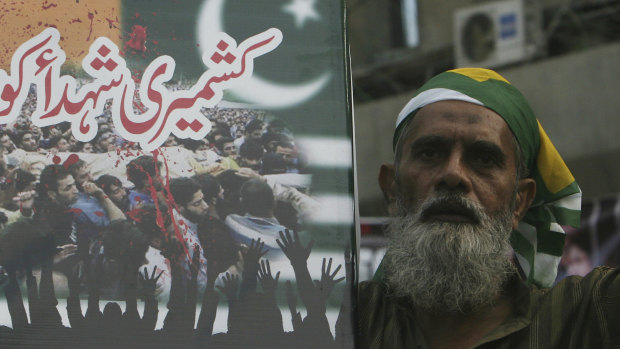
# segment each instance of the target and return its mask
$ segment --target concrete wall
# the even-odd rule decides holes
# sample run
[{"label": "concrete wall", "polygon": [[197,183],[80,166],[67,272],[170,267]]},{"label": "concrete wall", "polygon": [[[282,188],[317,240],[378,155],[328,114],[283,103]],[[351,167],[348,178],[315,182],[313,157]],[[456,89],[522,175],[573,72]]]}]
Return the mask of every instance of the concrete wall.
[{"label": "concrete wall", "polygon": [[[499,71],[526,96],[549,136],[565,159],[581,187],[585,198],[606,196],[611,193],[620,192],[620,111],[620,44],[613,44],[569,55]],[[380,163],[393,161],[391,145],[393,125],[397,114],[414,92],[355,106],[355,123],[360,214],[364,216],[385,215],[383,199],[376,183]]]}]

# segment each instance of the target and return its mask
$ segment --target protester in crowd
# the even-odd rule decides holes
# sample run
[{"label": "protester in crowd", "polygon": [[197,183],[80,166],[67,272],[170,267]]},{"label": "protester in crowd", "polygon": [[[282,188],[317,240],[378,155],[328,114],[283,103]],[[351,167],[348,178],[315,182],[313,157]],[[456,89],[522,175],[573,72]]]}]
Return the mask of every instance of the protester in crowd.
[{"label": "protester in crowd", "polygon": [[100,153],[104,153],[117,150],[116,141],[116,137],[113,131],[108,129],[109,130],[101,130],[101,128],[95,137],[92,142],[95,152]]},{"label": "protester in crowd", "polygon": [[242,144],[239,150],[239,156],[238,163],[240,167],[244,167],[249,168],[255,171],[260,171],[262,164],[261,162],[264,151],[261,145],[257,142],[252,140],[248,140]]},{"label": "protester in crowd", "polygon": [[188,281],[191,272],[190,267],[194,251],[200,254],[199,259],[200,271],[199,276],[199,284],[204,287],[207,280],[207,263],[203,253],[203,249],[198,234],[198,224],[208,216],[208,206],[204,199],[204,195],[198,182],[191,178],[185,177],[171,179],[170,186],[170,192],[174,200],[175,208],[173,211],[173,216],[176,223],[176,227],[180,232],[182,239],[185,243],[188,254],[182,264]]},{"label": "protester in crowd", "polygon": [[243,137],[237,138],[235,139],[234,144],[240,153],[241,145],[245,142],[249,140],[256,142],[260,142],[263,132],[263,123],[257,119],[253,119],[245,126],[244,135]]},{"label": "protester in crowd", "polygon": [[0,129],[0,145],[2,145],[3,149],[9,154],[13,152],[16,148],[16,146],[12,139],[12,137],[11,132],[6,129],[2,129],[1,131]]},{"label": "protester in crowd", "polygon": [[272,190],[266,182],[257,178],[247,180],[240,189],[240,203],[246,215],[231,214],[227,216],[225,222],[232,229],[236,240],[243,244],[248,245],[252,239],[264,241],[267,247],[273,250],[278,248],[275,241],[279,232],[287,228],[282,226],[274,216],[276,201]]},{"label": "protester in crowd", "polygon": [[146,204],[154,204],[159,197],[164,202],[162,191],[164,189],[163,180],[161,176],[161,171],[162,163],[156,160],[150,155],[142,155],[130,161],[126,167],[127,179],[134,184],[134,188],[129,193],[130,210],[139,205]]},{"label": "protester in crowd", "polygon": [[537,120],[522,94],[505,79],[494,71],[477,68],[464,68],[441,73],[422,86],[398,116],[393,140],[395,162],[381,166],[379,182],[394,218],[390,224],[388,246],[383,266],[374,281],[361,283],[358,292],[358,342],[362,348],[453,348],[492,347],[587,348],[612,347],[620,342],[612,328],[618,328],[620,271],[604,267],[597,268],[585,277],[569,277],[552,287],[564,242],[561,226],[578,223],[581,192],[574,179]]},{"label": "protester in crowd", "polygon": [[95,182],[96,185],[101,188],[104,192],[121,211],[125,213],[129,211],[129,197],[127,189],[123,185],[119,178],[111,175],[100,175]]},{"label": "protester in crowd", "polygon": [[34,135],[31,131],[27,130],[21,130],[16,133],[14,137],[15,143],[18,148],[22,149],[27,152],[37,152],[39,149],[38,143]]}]

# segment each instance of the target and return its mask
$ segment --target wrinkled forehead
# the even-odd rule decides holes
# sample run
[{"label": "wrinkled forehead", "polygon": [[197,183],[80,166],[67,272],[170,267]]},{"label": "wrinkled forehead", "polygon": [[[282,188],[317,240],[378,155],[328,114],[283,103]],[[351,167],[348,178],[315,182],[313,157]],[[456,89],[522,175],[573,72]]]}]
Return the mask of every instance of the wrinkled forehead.
[{"label": "wrinkled forehead", "polygon": [[[435,127],[443,126],[453,123],[455,127],[461,127],[459,124],[470,126],[481,134],[488,132],[487,128],[488,124],[492,123],[496,132],[505,133],[515,138],[509,126],[503,118],[494,111],[478,103],[466,101],[460,100],[443,100],[426,104],[413,112],[404,119],[395,131],[394,140],[394,150],[398,153],[404,142],[407,139],[418,129],[423,125],[426,130],[431,130]],[[422,123],[420,119],[424,119]]]}]

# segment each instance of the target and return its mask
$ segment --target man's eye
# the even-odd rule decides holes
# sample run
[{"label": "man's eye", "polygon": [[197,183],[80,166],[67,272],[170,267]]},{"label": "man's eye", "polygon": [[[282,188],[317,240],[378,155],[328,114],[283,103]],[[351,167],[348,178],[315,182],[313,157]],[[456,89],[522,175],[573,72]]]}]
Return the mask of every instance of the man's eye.
[{"label": "man's eye", "polygon": [[434,159],[440,156],[439,152],[437,150],[433,149],[423,149],[419,151],[416,154],[417,157],[423,159]]},{"label": "man's eye", "polygon": [[497,162],[494,156],[490,154],[479,154],[473,157],[474,162],[481,165],[488,166],[495,164]]}]

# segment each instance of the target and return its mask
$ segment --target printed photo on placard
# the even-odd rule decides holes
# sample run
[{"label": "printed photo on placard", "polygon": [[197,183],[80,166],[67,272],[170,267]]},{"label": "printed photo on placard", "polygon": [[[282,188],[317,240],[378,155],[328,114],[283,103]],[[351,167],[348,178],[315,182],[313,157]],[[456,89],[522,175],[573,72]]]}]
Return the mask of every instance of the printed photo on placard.
[{"label": "printed photo on placard", "polygon": [[351,97],[344,25],[344,4],[340,1],[306,0],[177,0],[45,1],[0,3],[0,22],[7,34],[0,38],[0,244],[0,342],[2,347],[217,348],[354,348],[352,299],[355,288],[355,237]]}]

